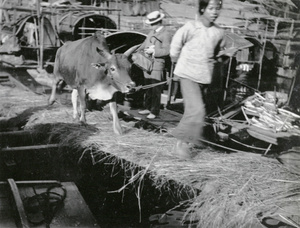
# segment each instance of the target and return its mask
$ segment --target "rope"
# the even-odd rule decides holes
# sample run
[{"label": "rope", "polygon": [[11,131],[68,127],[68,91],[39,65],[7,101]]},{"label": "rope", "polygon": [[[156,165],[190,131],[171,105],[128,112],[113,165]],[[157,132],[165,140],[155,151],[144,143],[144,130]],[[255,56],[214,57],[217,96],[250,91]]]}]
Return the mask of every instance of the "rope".
[{"label": "rope", "polygon": [[[36,192],[35,188],[33,188],[35,195],[34,195],[30,197],[26,197],[24,200],[24,207],[27,214],[28,220],[31,223],[35,225],[39,225],[43,223],[46,223],[46,227],[50,227],[50,224],[55,214],[61,206],[62,206],[67,194],[66,189],[61,185],[57,186],[50,186],[45,192],[38,194]],[[62,194],[52,191],[51,190],[56,188],[60,188],[63,192]]]},{"label": "rope", "polygon": [[169,78],[168,80],[157,83],[155,83],[147,85],[141,86],[137,86],[132,88],[129,93],[133,93],[138,91],[140,90],[144,90],[148,89],[161,85],[168,83],[173,79]]},{"label": "rope", "polygon": [[200,138],[199,140],[205,143],[210,144],[214,146],[219,147],[223,149],[229,150],[235,152],[239,152],[250,153],[254,153],[250,151],[246,151],[234,149],[229,147],[225,146],[215,143],[211,142],[212,141],[208,141],[204,139],[202,139]]},{"label": "rope", "polygon": [[261,150],[261,151],[265,151],[269,148],[262,148],[248,145],[238,141],[232,138],[229,138],[230,140],[236,143],[252,149]]}]

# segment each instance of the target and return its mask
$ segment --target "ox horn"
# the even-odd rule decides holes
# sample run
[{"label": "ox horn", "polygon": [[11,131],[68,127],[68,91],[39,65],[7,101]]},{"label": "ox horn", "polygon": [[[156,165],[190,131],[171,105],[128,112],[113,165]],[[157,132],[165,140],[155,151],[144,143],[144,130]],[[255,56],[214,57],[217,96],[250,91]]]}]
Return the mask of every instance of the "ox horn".
[{"label": "ox horn", "polygon": [[104,60],[108,60],[111,59],[112,55],[108,52],[109,51],[103,50],[97,47],[96,49],[99,54],[104,58],[106,59]]},{"label": "ox horn", "polygon": [[124,51],[124,55],[128,57],[134,52],[141,46],[141,44],[137,44],[139,45],[136,45],[130,48],[125,52]]}]

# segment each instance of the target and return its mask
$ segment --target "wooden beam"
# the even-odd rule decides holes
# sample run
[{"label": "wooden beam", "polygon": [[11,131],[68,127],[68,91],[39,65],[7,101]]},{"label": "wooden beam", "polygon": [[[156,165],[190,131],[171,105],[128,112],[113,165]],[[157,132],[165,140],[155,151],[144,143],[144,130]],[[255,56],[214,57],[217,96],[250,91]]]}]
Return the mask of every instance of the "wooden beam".
[{"label": "wooden beam", "polygon": [[18,136],[19,137],[30,135],[34,133],[34,131],[26,130],[21,130],[17,131],[12,131],[4,132],[0,132],[0,139],[4,137]]},{"label": "wooden beam", "polygon": [[277,138],[271,137],[261,133],[257,131],[252,131],[254,130],[247,129],[247,131],[249,134],[250,135],[255,138],[266,142],[271,144],[278,145],[277,140]]},{"label": "wooden beam", "polygon": [[[55,184],[60,185],[62,184],[58,181],[54,180],[31,180],[29,181],[16,181],[14,182],[18,185],[30,185],[28,186],[34,185],[32,186],[41,185],[45,185],[52,184],[50,185]],[[5,181],[0,181],[0,185],[4,185],[9,184]]]},{"label": "wooden beam", "polygon": [[17,212],[19,222],[22,228],[29,228],[30,226],[28,221],[27,218],[24,207],[22,200],[20,196],[20,194],[17,186],[13,179],[9,179],[7,180],[10,187],[11,192],[13,197]]},{"label": "wooden beam", "polygon": [[35,150],[48,149],[52,149],[57,148],[60,146],[57,144],[48,144],[46,145],[40,145],[28,146],[12,147],[4,148],[0,149],[1,152],[10,152],[27,151]]}]

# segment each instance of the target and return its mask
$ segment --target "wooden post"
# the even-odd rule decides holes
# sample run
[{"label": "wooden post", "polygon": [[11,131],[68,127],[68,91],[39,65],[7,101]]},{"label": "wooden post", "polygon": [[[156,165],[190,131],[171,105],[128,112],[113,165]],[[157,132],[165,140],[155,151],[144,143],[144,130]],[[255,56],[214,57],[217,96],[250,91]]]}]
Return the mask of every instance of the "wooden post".
[{"label": "wooden post", "polygon": [[264,155],[268,155],[266,154],[270,151],[272,144],[273,143],[270,143],[264,154]]},{"label": "wooden post", "polygon": [[293,90],[295,86],[296,79],[296,75],[294,75],[292,79],[292,83],[291,84],[289,93],[288,98],[287,105],[289,105],[293,91]]},{"label": "wooden post", "polygon": [[275,39],[276,35],[277,35],[279,22],[278,19],[275,19],[275,26],[273,35],[273,39],[272,39],[274,43]]},{"label": "wooden post", "polygon": [[233,57],[231,55],[230,57],[229,66],[228,68],[226,81],[225,86],[224,92],[223,101],[225,101],[227,96],[227,92],[229,81],[231,69],[232,61]]},{"label": "wooden post", "polygon": [[17,186],[13,179],[8,179],[7,181],[9,185],[13,198],[17,213],[18,224],[18,228],[19,227],[25,228],[30,227],[29,223],[27,219],[27,215],[26,215],[23,203]]},{"label": "wooden post", "polygon": [[290,29],[289,36],[291,38],[293,38],[294,24],[295,22],[293,18],[292,21]]},{"label": "wooden post", "polygon": [[38,65],[42,70],[43,66],[43,26],[42,22],[43,22],[41,18],[40,5],[40,0],[37,0],[36,2],[37,16],[37,20],[39,36],[38,35],[39,43],[38,41],[39,45],[39,60]]},{"label": "wooden post", "polygon": [[40,19],[41,23],[40,38],[40,67],[42,70],[44,66],[43,62],[44,62],[43,54],[44,56],[44,17],[42,12],[41,17],[41,21]]},{"label": "wooden post", "polygon": [[16,30],[16,22],[17,12],[15,8],[14,9],[13,18],[13,22],[11,23],[15,24],[13,26],[13,38],[14,46],[17,45]]},{"label": "wooden post", "polygon": [[118,29],[121,29],[121,19],[120,12],[122,11],[118,11]]},{"label": "wooden post", "polygon": [[173,75],[174,67],[175,63],[173,61],[171,64],[171,67],[169,75],[169,81],[170,79],[168,87],[167,102],[166,107],[169,107],[171,103],[172,91],[173,82],[173,78],[174,74]]},{"label": "wooden post", "polygon": [[40,62],[40,56],[39,51],[40,53],[39,46],[39,38],[37,38],[39,33],[38,32],[38,27],[37,29],[38,25],[38,21],[37,23],[38,17],[37,20],[34,16],[33,21],[34,19],[34,31],[36,35],[35,44],[36,49],[37,47],[36,51],[37,55],[38,66]]},{"label": "wooden post", "polygon": [[[2,32],[2,11],[4,10],[0,9],[0,32]],[[5,0],[0,0],[0,5],[1,7],[4,6]]]},{"label": "wooden post", "polygon": [[257,89],[258,91],[260,86],[262,74],[262,65],[264,54],[265,49],[267,40],[268,22],[266,27],[264,41],[262,52],[260,58],[259,65],[260,63],[259,70],[258,81],[257,85]]},{"label": "wooden post", "polygon": [[83,20],[81,32],[82,34],[81,33],[81,38],[85,38],[86,37],[85,34],[86,29],[85,31],[86,22],[86,18],[83,18]]}]

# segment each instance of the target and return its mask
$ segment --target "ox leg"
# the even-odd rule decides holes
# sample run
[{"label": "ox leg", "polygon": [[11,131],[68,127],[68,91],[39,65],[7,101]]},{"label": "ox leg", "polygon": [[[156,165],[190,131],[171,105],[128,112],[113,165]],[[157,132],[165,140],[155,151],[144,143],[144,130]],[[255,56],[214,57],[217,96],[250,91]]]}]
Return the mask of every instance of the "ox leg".
[{"label": "ox leg", "polygon": [[48,101],[48,104],[52,105],[55,101],[56,91],[56,86],[58,81],[57,80],[53,80],[52,83],[52,89],[50,97]]},{"label": "ox leg", "polygon": [[72,95],[71,99],[72,98],[73,114],[73,119],[77,119],[78,117],[78,93],[77,89],[73,89],[72,91]]},{"label": "ox leg", "polygon": [[86,104],[85,97],[86,96],[85,89],[80,87],[81,88],[78,88],[79,101],[80,105],[80,120],[82,123],[86,123],[85,112],[86,108]]},{"label": "ox leg", "polygon": [[110,110],[113,117],[113,129],[116,134],[121,135],[122,133],[122,129],[118,116],[117,109],[117,105],[115,101],[114,102],[110,102],[109,104],[110,106]]}]

